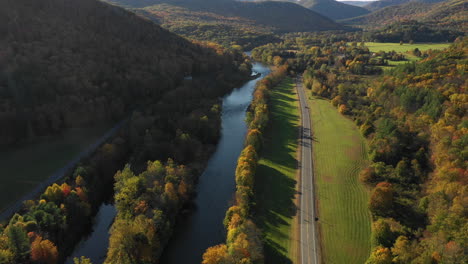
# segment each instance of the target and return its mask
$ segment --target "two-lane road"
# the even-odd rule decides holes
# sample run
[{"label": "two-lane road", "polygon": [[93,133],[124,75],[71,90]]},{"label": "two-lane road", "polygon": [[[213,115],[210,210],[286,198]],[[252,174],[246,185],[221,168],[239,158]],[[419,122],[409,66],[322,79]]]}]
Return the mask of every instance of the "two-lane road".
[{"label": "two-lane road", "polygon": [[300,235],[299,245],[301,259],[300,264],[320,264],[319,247],[317,235],[316,220],[315,199],[313,175],[312,148],[312,141],[311,126],[309,110],[307,99],[303,86],[302,78],[298,77],[296,80],[296,85],[300,104],[302,127],[300,143],[301,145],[301,162],[300,167],[301,171],[300,194],[300,219],[299,217]]}]

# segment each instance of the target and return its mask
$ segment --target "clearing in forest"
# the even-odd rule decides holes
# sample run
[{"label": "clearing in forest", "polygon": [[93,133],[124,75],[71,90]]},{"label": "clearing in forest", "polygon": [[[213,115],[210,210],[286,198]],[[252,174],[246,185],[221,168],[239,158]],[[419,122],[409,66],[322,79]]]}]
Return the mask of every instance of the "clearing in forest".
[{"label": "clearing in forest", "polygon": [[332,106],[330,102],[326,100],[313,98],[309,100],[311,115],[313,142],[314,171],[315,175],[315,189],[317,194],[320,236],[323,261],[325,263],[361,264],[365,262],[369,255],[371,247],[370,243],[371,225],[371,220],[367,205],[368,201],[368,190],[360,183],[358,175],[367,163],[367,154],[365,140],[353,122],[339,113],[336,108]]},{"label": "clearing in forest", "polygon": [[450,46],[451,43],[417,43],[411,44],[407,43],[403,43],[403,45],[400,45],[400,43],[387,43],[369,42],[365,42],[365,46],[368,47],[371,52],[377,52],[381,51],[388,52],[393,51],[405,53],[405,52],[412,51],[416,48],[417,48],[421,51],[425,51],[431,49],[435,50],[439,50],[444,49]]},{"label": "clearing in forest", "polygon": [[264,236],[265,256],[265,263],[278,264],[292,263],[296,259],[295,252],[297,252],[295,240],[296,226],[294,219],[296,212],[295,200],[296,190],[298,131],[300,122],[299,105],[296,93],[294,81],[290,78],[286,78],[283,82],[272,90],[271,94],[270,121],[265,133],[265,141],[256,175],[255,196],[255,219],[257,224],[262,230]]}]

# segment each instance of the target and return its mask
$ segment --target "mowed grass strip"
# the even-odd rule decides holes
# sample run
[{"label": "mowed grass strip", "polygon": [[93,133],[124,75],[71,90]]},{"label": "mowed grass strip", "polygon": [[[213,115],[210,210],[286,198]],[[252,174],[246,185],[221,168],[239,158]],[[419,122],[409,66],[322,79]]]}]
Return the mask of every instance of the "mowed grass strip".
[{"label": "mowed grass strip", "polygon": [[383,51],[388,52],[392,51],[401,52],[406,52],[411,51],[417,48],[421,51],[425,51],[430,49],[437,50],[444,49],[450,46],[451,43],[416,43],[412,44],[404,43],[402,46],[398,43],[387,43],[369,42],[365,42],[365,46],[368,47],[371,52],[376,52]]},{"label": "mowed grass strip", "polygon": [[367,163],[366,143],[354,123],[349,119],[338,113],[337,109],[328,101],[314,98],[309,100],[311,115],[313,138],[313,154],[314,160],[315,186],[318,201],[319,223],[324,263],[363,264],[368,257],[370,252],[371,217],[367,207],[369,193],[359,181],[358,173]]},{"label": "mowed grass strip", "polygon": [[262,230],[264,236],[265,256],[265,263],[273,264],[278,263],[284,264],[292,263],[295,258],[296,247],[295,238],[296,221],[294,219],[296,212],[295,200],[296,188],[298,136],[298,130],[300,122],[299,105],[296,93],[294,81],[290,78],[286,78],[280,85],[274,88],[271,94],[270,121],[269,125],[264,136],[265,141],[256,175],[255,196],[256,205],[254,209],[256,223]]}]

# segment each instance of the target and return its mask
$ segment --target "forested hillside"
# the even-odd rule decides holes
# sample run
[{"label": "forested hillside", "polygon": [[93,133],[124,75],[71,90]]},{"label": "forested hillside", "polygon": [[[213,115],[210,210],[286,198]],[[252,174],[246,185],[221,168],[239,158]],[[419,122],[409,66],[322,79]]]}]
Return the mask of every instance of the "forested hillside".
[{"label": "forested hillside", "polygon": [[296,4],[284,2],[241,2],[230,0],[215,1],[211,0],[105,0],[108,2],[126,7],[153,20],[172,31],[193,39],[214,41],[225,45],[230,44],[238,44],[249,48],[278,40],[272,33],[310,31],[317,31],[339,29],[343,29],[342,26],[323,16]]},{"label": "forested hillside", "polygon": [[[367,29],[373,29],[388,25],[397,22],[402,22],[410,20],[414,20],[420,22],[424,22],[428,26],[436,30],[448,30],[466,32],[468,27],[468,2],[463,0],[450,0],[439,3],[417,2],[411,2],[403,4],[386,7],[367,15],[349,19],[342,21],[346,24],[360,26]],[[414,32],[415,34],[420,32]]]},{"label": "forested hillside", "polygon": [[279,38],[273,32],[274,28],[257,24],[253,21],[246,18],[226,16],[207,11],[193,11],[187,7],[164,4],[159,5],[155,5],[139,9],[134,9],[136,13],[154,21],[174,33],[191,38],[203,41],[216,42],[228,47],[235,45],[239,45],[248,50],[256,46],[279,41]]},{"label": "forested hillside", "polygon": [[445,0],[378,0],[380,1],[375,1],[363,7],[371,11],[375,11],[389,6],[392,6],[404,4],[412,2],[431,3],[443,2]]},{"label": "forested hillside", "polygon": [[325,16],[335,20],[350,18],[359,16],[364,15],[370,13],[367,9],[360,7],[351,5],[344,2],[340,2],[333,0],[301,0],[297,2],[304,6]]},{"label": "forested hillside", "polygon": [[121,9],[91,0],[74,1],[56,0],[29,1],[25,0],[7,0],[0,2],[0,145],[11,144],[22,140],[59,133],[64,129],[77,126],[89,126],[99,122],[114,121],[124,118],[129,110],[143,105],[147,99],[161,94],[179,82],[186,75],[199,73],[200,68],[194,66],[196,62],[211,67],[210,50],[202,48],[155,25]]}]

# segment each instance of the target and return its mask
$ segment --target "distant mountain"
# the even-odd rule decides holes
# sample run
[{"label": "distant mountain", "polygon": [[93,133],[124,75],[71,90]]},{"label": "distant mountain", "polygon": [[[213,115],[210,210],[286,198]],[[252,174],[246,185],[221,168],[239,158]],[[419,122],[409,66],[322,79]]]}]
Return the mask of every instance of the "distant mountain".
[{"label": "distant mountain", "polygon": [[[369,11],[361,6],[363,6],[372,2],[373,1],[343,1],[341,2],[333,0],[269,0],[271,1],[296,3],[314,11],[327,17],[336,20],[350,18],[363,15],[369,13]],[[267,0],[239,0],[245,2],[267,2]]]},{"label": "distant mountain", "polygon": [[344,2],[340,2],[333,0],[299,0],[296,2],[303,6],[332,19],[336,20],[350,18],[359,16],[364,15],[370,12],[364,8],[348,4]]},{"label": "distant mountain", "polygon": [[445,0],[380,0],[368,4],[363,7],[371,11],[375,11],[389,6],[392,6],[404,4],[412,2],[431,3],[443,2]]},{"label": "distant mountain", "polygon": [[349,25],[358,26],[369,29],[382,27],[400,21],[415,20],[420,22],[424,22],[434,28],[457,30],[464,32],[468,32],[468,1],[464,0],[452,0],[438,3],[416,2],[411,2],[399,5],[386,7],[364,16],[343,20],[342,22]]},{"label": "distant mountain", "polygon": [[374,1],[339,1],[339,2],[350,5],[361,7],[363,7],[371,3],[376,2]]},{"label": "distant mountain", "polygon": [[275,2],[271,1],[265,2],[242,2],[231,0],[105,0],[108,2],[132,8],[142,8],[164,4],[170,6],[182,7],[199,14],[207,12],[225,17],[225,19],[247,19],[252,21],[261,26],[270,28],[275,32],[294,32],[332,30],[345,28],[328,18],[321,15],[313,11],[296,4],[288,2]]}]

